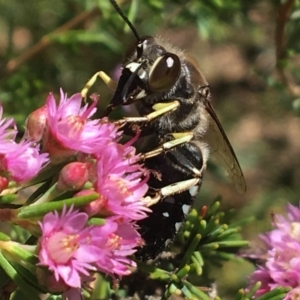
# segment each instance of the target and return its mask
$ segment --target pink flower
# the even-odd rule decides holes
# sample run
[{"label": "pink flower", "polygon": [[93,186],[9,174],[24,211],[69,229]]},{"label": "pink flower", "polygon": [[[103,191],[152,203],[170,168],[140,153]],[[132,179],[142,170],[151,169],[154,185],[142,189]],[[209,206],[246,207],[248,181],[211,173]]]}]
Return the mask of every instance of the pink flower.
[{"label": "pink flower", "polygon": [[3,113],[3,109],[1,104],[0,107],[0,152],[3,152],[3,147],[2,149],[3,145],[5,150],[6,148],[6,143],[10,143],[10,142],[15,140],[17,133],[16,125],[15,124],[13,119],[12,118],[8,119],[4,118],[2,120]]},{"label": "pink flower", "polygon": [[300,208],[288,204],[288,214],[286,219],[279,215],[275,215],[273,223],[275,229],[271,231],[264,236],[262,238],[268,249],[265,264],[254,271],[250,278],[251,285],[259,281],[261,282],[261,286],[256,293],[257,296],[261,295],[279,286],[292,288],[291,292],[288,292],[284,300],[289,300],[296,299],[295,296],[299,294],[300,271]]},{"label": "pink flower", "polygon": [[85,226],[88,219],[87,214],[69,209],[69,212],[65,208],[60,216],[57,212],[46,214],[40,224],[42,231],[42,236],[40,240],[40,246],[41,248],[39,254],[40,265],[47,266],[54,274],[55,278],[58,282],[61,278],[68,286],[76,288],[81,287],[81,274],[88,276],[90,270],[95,270],[92,264],[97,258],[97,252],[94,246],[90,241],[91,236],[90,234],[91,226]]},{"label": "pink flower", "polygon": [[12,143],[8,146],[9,150],[1,159],[1,165],[9,174],[11,179],[19,183],[27,181],[31,179],[38,174],[41,169],[48,161],[48,153],[40,154],[37,146],[35,147],[29,142],[23,141],[18,144]]},{"label": "pink flower", "polygon": [[16,137],[17,132],[16,128],[12,119],[7,120],[5,119],[1,119],[2,115],[2,107],[0,107],[0,170],[3,176],[8,178],[9,180],[13,180],[19,183],[21,183],[29,180],[36,176],[43,166],[45,164],[48,162],[48,154],[40,154],[38,146],[33,146],[32,142],[21,141],[19,144],[14,141]]},{"label": "pink flower", "polygon": [[61,96],[59,104],[57,105],[51,92],[48,97],[46,105],[48,117],[48,129],[43,140],[44,150],[50,153],[51,158],[61,159],[75,154],[79,151],[86,153],[94,153],[98,149],[103,147],[114,139],[118,137],[117,129],[114,124],[108,122],[104,119],[100,120],[91,120],[90,118],[96,111],[97,100],[95,96],[93,99],[93,103],[89,106],[87,104],[81,107],[82,104],[81,93],[75,94],[69,98],[60,90]]},{"label": "pink flower", "polygon": [[128,267],[136,267],[136,263],[128,258],[126,257],[132,254],[136,251],[135,247],[141,246],[142,240],[140,235],[135,228],[133,224],[122,218],[115,217],[111,217],[106,219],[106,226],[98,227],[94,229],[99,237],[105,237],[98,240],[99,245],[103,250],[103,256],[96,262],[98,270],[99,270],[111,275],[115,274],[120,275],[129,275],[131,272]]},{"label": "pink flower", "polygon": [[100,207],[104,213],[109,211],[113,214],[118,215],[134,220],[139,220],[146,217],[146,213],[150,211],[146,206],[146,202],[142,199],[145,195],[148,189],[147,181],[148,179],[148,171],[144,169],[138,162],[139,156],[135,154],[135,148],[127,144],[123,145],[115,143],[111,143],[94,155],[97,161],[96,170],[97,175],[96,177],[95,188],[101,195],[99,200],[101,203]]},{"label": "pink flower", "polygon": [[122,218],[111,217],[107,219],[104,225],[100,226],[95,226],[87,225],[88,214],[71,209],[68,210],[64,209],[60,216],[57,212],[46,214],[40,224],[42,232],[40,240],[39,264],[46,267],[53,272],[56,282],[62,280],[68,286],[75,289],[80,287],[91,278],[93,272],[97,271],[101,271],[111,275],[126,275],[131,273],[128,268],[130,266],[135,266],[135,263],[127,257],[135,252],[135,248],[141,245],[142,240],[134,225]]},{"label": "pink flower", "polygon": [[79,289],[72,288],[62,294],[62,299],[65,300],[81,300],[83,299],[82,295],[82,291]]}]

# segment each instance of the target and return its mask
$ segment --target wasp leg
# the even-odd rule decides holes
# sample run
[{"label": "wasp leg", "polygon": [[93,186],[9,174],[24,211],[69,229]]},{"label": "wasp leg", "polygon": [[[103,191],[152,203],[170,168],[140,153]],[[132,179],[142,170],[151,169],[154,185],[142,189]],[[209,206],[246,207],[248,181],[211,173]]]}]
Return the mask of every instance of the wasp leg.
[{"label": "wasp leg", "polygon": [[[193,192],[193,187],[200,185],[203,172],[206,167],[206,162],[208,154],[205,146],[203,144],[202,149],[198,149],[194,144],[185,142],[183,139],[177,139],[163,144],[162,147],[157,148],[158,152],[154,153],[151,151],[142,155],[142,159],[147,159],[145,165],[152,165],[155,160],[160,161],[162,156],[167,162],[168,169],[171,167],[179,173],[188,175],[191,179],[176,181],[168,185],[160,187],[159,189],[155,191],[149,202],[148,206],[151,206],[157,203],[164,198],[189,190],[192,196]],[[164,145],[171,142],[178,142],[171,146],[175,147],[178,146],[180,142],[183,146],[174,149],[167,147],[168,149],[164,148]],[[201,153],[201,158],[200,160],[196,157]],[[187,150],[190,155],[186,155]],[[166,150],[170,150],[169,152],[165,153]],[[155,155],[159,157],[156,160]],[[176,178],[180,179],[182,178],[177,176]],[[160,167],[164,165],[161,163]],[[150,164],[149,161],[153,161]],[[169,175],[173,176],[175,175],[171,174]],[[166,179],[162,177],[164,181]]]},{"label": "wasp leg", "polygon": [[113,122],[118,126],[122,126],[129,123],[135,123],[133,124],[140,123],[146,123],[161,116],[165,114],[173,111],[177,109],[180,105],[179,101],[176,100],[171,102],[165,103],[158,103],[153,106],[154,111],[150,113],[147,115],[140,117],[124,117],[123,119]]},{"label": "wasp leg", "polygon": [[184,132],[182,133],[173,133],[169,135],[171,135],[173,139],[169,141],[165,142],[159,147],[155,149],[148,152],[142,154],[141,156],[141,160],[144,160],[158,155],[171,149],[183,144],[191,141],[193,137],[194,136],[192,132]]},{"label": "wasp leg", "polygon": [[156,204],[161,200],[170,196],[181,193],[188,190],[193,187],[198,185],[202,179],[198,178],[193,178],[191,179],[174,183],[164,187],[157,191],[155,196],[150,197],[148,201],[147,206],[149,207]]},{"label": "wasp leg", "polygon": [[[152,211],[147,218],[137,222],[140,228],[139,231],[145,241],[145,245],[137,250],[136,256],[138,259],[147,260],[155,257],[164,250],[166,246],[174,237],[182,225],[199,191],[202,181],[203,172],[206,166],[208,151],[204,144],[194,144],[194,142],[189,142],[171,149],[167,152],[145,160],[145,166],[152,171],[148,182],[149,188],[147,196],[151,198],[150,202]],[[158,177],[157,173],[162,175]]]},{"label": "wasp leg", "polygon": [[96,73],[90,78],[81,91],[81,95],[83,99],[86,99],[88,91],[93,86],[96,81],[98,77],[100,77],[110,90],[115,91],[117,86],[117,83],[108,76],[105,72],[101,71],[100,71]]}]

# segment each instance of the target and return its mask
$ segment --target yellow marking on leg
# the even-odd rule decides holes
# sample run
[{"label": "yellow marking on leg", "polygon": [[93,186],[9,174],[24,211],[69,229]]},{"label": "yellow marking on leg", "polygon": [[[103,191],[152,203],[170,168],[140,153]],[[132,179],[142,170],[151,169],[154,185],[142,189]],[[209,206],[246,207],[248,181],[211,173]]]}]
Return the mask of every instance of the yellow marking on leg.
[{"label": "yellow marking on leg", "polygon": [[191,141],[193,137],[193,133],[191,132],[186,132],[184,133],[172,133],[172,134],[175,139],[164,143],[159,147],[151,151],[145,153],[141,155],[141,160],[144,160],[148,158],[156,156],[162,153],[178,146],[179,145],[186,143]]},{"label": "yellow marking on leg", "polygon": [[98,74],[99,76],[108,87],[110,90],[114,92],[115,91],[117,87],[117,83],[104,72],[102,71],[101,70]]},{"label": "yellow marking on leg", "polygon": [[90,78],[81,91],[81,95],[84,100],[86,100],[88,92],[90,89],[95,83],[98,77],[100,77],[103,81],[109,88],[110,90],[115,91],[117,86],[117,83],[108,76],[105,72],[101,71],[100,71],[96,73]]},{"label": "yellow marking on leg", "polygon": [[[114,122],[117,126],[121,126],[128,123],[145,123],[157,118],[169,112],[176,110],[180,105],[179,101],[175,100],[175,101],[167,103],[159,103],[154,105],[152,109],[157,109],[155,108],[159,107],[159,109],[152,112],[145,116],[137,117],[125,117],[122,119],[115,122]],[[158,106],[156,105],[161,105],[162,106]]]},{"label": "yellow marking on leg", "polygon": [[148,208],[155,204],[162,200],[162,199],[172,195],[181,193],[185,191],[187,191],[192,187],[198,184],[200,184],[199,183],[201,179],[199,178],[192,178],[194,179],[190,179],[183,181],[177,182],[164,187],[157,191],[157,196],[156,194],[153,198],[148,196],[144,198],[144,199]]},{"label": "yellow marking on leg", "polygon": [[189,190],[189,189],[199,183],[200,179],[201,178],[195,178],[191,179],[174,183],[165,187],[161,188],[160,193],[163,198]]}]

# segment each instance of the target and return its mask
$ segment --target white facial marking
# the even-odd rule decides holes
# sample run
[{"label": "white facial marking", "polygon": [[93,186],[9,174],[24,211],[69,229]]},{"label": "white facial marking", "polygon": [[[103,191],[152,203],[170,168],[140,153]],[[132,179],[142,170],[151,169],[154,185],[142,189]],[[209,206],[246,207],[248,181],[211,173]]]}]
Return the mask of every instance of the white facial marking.
[{"label": "white facial marking", "polygon": [[136,99],[140,99],[146,96],[146,94],[144,90],[141,90],[137,96],[136,95]]},{"label": "white facial marking", "polygon": [[138,72],[138,75],[140,79],[145,79],[147,74],[146,75],[146,71],[144,69],[140,69]]},{"label": "white facial marking", "polygon": [[175,224],[175,228],[177,232],[181,227],[182,225],[182,222],[178,222],[176,223]]},{"label": "white facial marking", "polygon": [[129,63],[128,66],[127,64],[125,68],[129,69],[132,73],[136,71],[140,66],[140,64],[135,62],[131,62],[133,63]]},{"label": "white facial marking", "polygon": [[165,217],[169,217],[170,216],[168,212],[165,212],[161,214]]},{"label": "white facial marking", "polygon": [[187,215],[189,212],[191,206],[189,205],[184,204],[182,207],[182,209],[183,213]]}]

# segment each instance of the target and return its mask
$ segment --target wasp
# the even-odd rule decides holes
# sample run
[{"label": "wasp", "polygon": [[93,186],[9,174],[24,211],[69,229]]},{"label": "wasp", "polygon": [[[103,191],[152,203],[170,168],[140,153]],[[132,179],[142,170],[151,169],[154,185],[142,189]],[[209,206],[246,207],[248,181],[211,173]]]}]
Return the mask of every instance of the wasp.
[{"label": "wasp", "polygon": [[118,13],[128,25],[135,37],[135,41],[128,47],[121,76],[116,84],[102,71],[94,75],[83,91],[83,95],[98,75],[114,90],[114,94],[104,114],[106,117],[113,110],[118,107],[134,103],[140,116],[136,117],[126,117],[116,123],[124,125],[138,125],[143,135],[154,135],[154,139],[151,143],[155,148],[141,155],[146,167],[151,170],[148,195],[153,199],[152,212],[146,219],[138,222],[140,232],[145,242],[144,246],[138,250],[136,256],[143,260],[154,258],[163,251],[169,241],[173,239],[186,217],[199,191],[209,154],[219,156],[238,191],[244,192],[246,188],[245,180],[237,158],[211,103],[210,88],[198,65],[197,61],[158,37],[144,36],[140,37],[135,28],[114,0],[110,1]]}]

